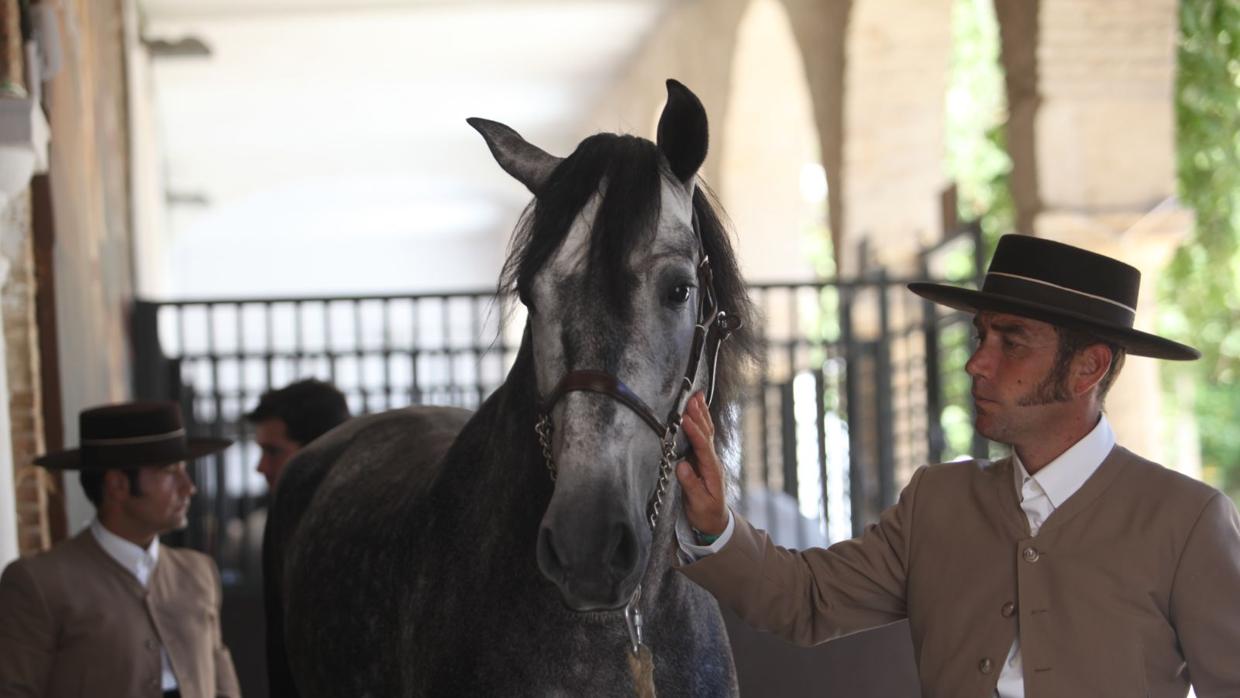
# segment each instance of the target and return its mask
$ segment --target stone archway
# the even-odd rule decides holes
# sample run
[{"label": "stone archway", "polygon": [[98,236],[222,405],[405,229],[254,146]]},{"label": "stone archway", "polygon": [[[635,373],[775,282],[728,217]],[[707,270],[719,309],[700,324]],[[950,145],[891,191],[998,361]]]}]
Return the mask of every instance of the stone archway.
[{"label": "stone archway", "polygon": [[739,21],[725,121],[715,132],[721,171],[717,191],[738,232],[738,252],[745,277],[757,281],[805,281],[830,271],[821,267],[831,252],[825,248],[827,180],[822,165],[813,105],[798,47],[787,14],[778,0],[753,0]]}]

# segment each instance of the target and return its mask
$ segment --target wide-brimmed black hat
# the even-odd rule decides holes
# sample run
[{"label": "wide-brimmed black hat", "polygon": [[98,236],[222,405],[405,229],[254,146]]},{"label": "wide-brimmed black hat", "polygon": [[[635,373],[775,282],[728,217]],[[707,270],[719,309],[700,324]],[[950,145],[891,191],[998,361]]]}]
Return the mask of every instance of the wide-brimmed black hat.
[{"label": "wide-brimmed black hat", "polygon": [[232,444],[230,440],[215,438],[191,438],[187,436],[179,406],[172,402],[129,402],[84,409],[79,415],[80,448],[46,454],[35,459],[34,463],[50,469],[78,470],[158,466],[196,458],[222,450]]},{"label": "wide-brimmed black hat", "polygon": [[1058,242],[1026,235],[1013,234],[1001,237],[980,290],[933,283],[911,283],[909,289],[928,300],[960,310],[1003,312],[1084,330],[1122,347],[1130,354],[1172,360],[1196,360],[1201,353],[1192,347],[1133,328],[1140,284],[1140,272],[1136,268],[1112,258]]}]

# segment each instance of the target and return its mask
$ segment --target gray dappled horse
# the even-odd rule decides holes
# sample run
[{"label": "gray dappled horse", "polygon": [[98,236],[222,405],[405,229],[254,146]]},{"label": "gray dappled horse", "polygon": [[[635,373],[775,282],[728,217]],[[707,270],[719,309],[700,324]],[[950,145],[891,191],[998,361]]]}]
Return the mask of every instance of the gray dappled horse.
[{"label": "gray dappled horse", "polygon": [[633,136],[601,134],[586,138],[568,158],[553,158],[500,123],[472,119],[501,166],[536,195],[517,229],[500,287],[515,293],[530,311],[521,346],[505,382],[474,414],[451,408],[414,407],[355,419],[304,449],[285,471],[272,509],[265,545],[273,690],[308,696],[581,696],[650,694],[649,670],[661,697],[735,695],[735,676],[725,630],[715,600],[672,569],[680,492],[670,465],[686,447],[676,427],[690,389],[714,389],[717,424],[734,401],[741,365],[752,358],[751,310],[726,233],[695,177],[708,149],[706,114],[696,96],[670,80],[656,144]]}]

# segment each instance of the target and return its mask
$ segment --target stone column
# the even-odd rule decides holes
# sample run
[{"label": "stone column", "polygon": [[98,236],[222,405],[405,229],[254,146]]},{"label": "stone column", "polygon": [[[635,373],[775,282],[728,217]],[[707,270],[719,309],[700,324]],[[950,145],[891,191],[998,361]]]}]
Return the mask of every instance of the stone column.
[{"label": "stone column", "polygon": [[[1019,231],[1078,245],[1122,259],[1143,271],[1142,298],[1136,323],[1139,329],[1153,331],[1155,291],[1160,271],[1191,227],[1192,216],[1175,202],[1174,76],[1176,63],[1177,7],[1175,0],[1116,0],[1106,3],[1077,0],[995,0],[1001,28],[1010,111],[1009,140]],[[1108,400],[1108,413],[1121,443],[1149,458],[1165,459],[1174,455],[1164,449],[1158,362],[1141,358],[1130,359]]]},{"label": "stone column", "polygon": [[856,247],[860,239],[867,238],[878,262],[898,272],[913,272],[917,252],[924,243],[937,239],[942,226],[941,195],[948,183],[945,168],[945,105],[952,37],[951,0],[853,0],[848,18],[844,89],[841,195],[842,229],[836,233],[841,273],[848,275],[857,272]]},{"label": "stone column", "polygon": [[[0,570],[18,556],[18,541],[15,487],[16,476],[11,445],[10,424],[7,400],[0,400]],[[0,342],[0,395],[8,395],[7,368],[7,351],[4,342]],[[0,287],[3,287],[8,277],[10,264],[7,258],[0,254]],[[3,306],[0,304],[0,326],[3,326]],[[7,233],[0,227],[0,235]]]},{"label": "stone column", "polygon": [[827,220],[837,260],[839,259],[844,223],[843,189],[844,85],[847,47],[846,37],[853,0],[783,0],[802,58],[808,90],[813,104],[813,115],[818,134],[821,161],[824,168],[828,186],[827,199]]}]

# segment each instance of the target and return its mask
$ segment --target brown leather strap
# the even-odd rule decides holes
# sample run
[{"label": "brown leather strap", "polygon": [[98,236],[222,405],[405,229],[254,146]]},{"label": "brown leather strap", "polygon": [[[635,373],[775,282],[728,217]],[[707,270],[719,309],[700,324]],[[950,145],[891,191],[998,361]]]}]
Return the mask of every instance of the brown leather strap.
[{"label": "brown leather strap", "polygon": [[570,372],[563,377],[552,393],[543,403],[542,412],[548,415],[557,401],[569,392],[580,391],[592,392],[608,396],[626,405],[648,424],[660,437],[665,433],[666,427],[640,397],[635,394],[631,389],[616,377],[606,372],[594,370],[578,370]]}]

